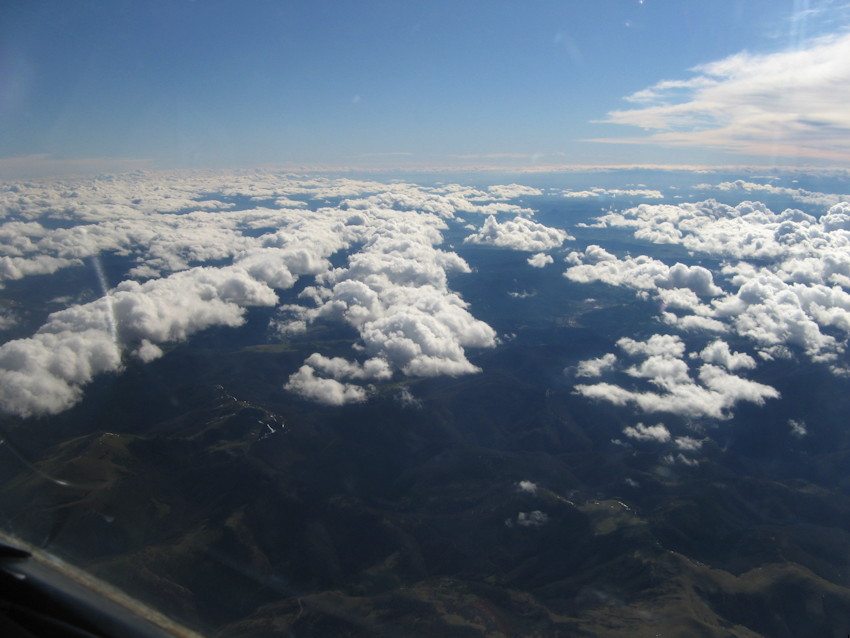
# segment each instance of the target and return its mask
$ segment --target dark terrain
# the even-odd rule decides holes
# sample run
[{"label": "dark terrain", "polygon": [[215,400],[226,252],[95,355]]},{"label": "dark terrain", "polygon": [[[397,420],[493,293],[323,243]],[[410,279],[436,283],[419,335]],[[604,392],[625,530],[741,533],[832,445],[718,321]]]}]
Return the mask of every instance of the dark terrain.
[{"label": "dark terrain", "polygon": [[[382,385],[365,405],[324,409],[284,394],[279,383],[311,351],[337,354],[348,342],[329,330],[321,340],[262,346],[243,345],[212,330],[148,366],[130,366],[122,375],[99,378],[79,406],[53,419],[4,423],[5,439],[20,456],[39,460],[29,468],[9,450],[0,450],[4,526],[14,534],[61,555],[207,634],[241,636],[843,636],[850,627],[850,504],[845,477],[850,448],[841,423],[847,399],[834,399],[839,383],[814,372],[804,390],[778,367],[764,371],[792,404],[803,402],[812,434],[806,441],[767,435],[785,426],[787,405],[740,411],[734,420],[717,425],[703,448],[696,466],[664,463],[653,446],[623,447],[610,443],[631,421],[629,413],[576,398],[560,369],[585,355],[589,343],[604,342],[604,322],[572,318],[568,327],[529,330],[514,342],[476,356],[482,375],[405,382],[418,405],[398,401],[402,383]],[[520,481],[533,481],[537,491],[520,489]]]}]

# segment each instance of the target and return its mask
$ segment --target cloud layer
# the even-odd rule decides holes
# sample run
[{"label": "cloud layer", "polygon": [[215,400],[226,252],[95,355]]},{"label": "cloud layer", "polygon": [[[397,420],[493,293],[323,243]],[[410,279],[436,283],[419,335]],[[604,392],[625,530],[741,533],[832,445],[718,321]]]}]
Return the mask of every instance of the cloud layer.
[{"label": "cloud layer", "polygon": [[[375,208],[363,208],[346,222],[356,230],[361,248],[349,257],[346,266],[327,271],[316,278],[316,285],[305,290],[302,297],[313,305],[288,305],[280,325],[284,332],[303,329],[318,320],[343,322],[356,329],[360,337],[357,348],[374,362],[380,362],[387,374],[397,372],[411,376],[461,375],[479,371],[465,356],[466,347],[491,347],[495,345],[495,332],[486,324],[474,318],[467,309],[467,304],[448,288],[448,274],[452,272],[469,273],[469,266],[458,255],[437,249],[445,223],[434,214]],[[309,387],[314,379],[318,385],[324,378],[357,377],[346,373],[348,364],[316,365],[318,360],[308,360],[305,365],[287,384],[288,389],[313,399],[321,395]],[[362,394],[354,391],[349,383],[347,394],[335,386],[324,385],[333,401],[362,400]]]},{"label": "cloud layer", "polygon": [[[479,369],[467,359],[465,349],[493,347],[497,339],[492,328],[472,316],[464,300],[448,288],[448,274],[471,272],[459,255],[439,249],[447,224],[463,224],[486,215],[481,234],[515,248],[518,242],[539,252],[562,244],[568,234],[526,220],[534,211],[511,201],[541,195],[540,190],[516,184],[496,185],[484,190],[450,184],[433,186],[296,176],[264,171],[237,172],[143,173],[85,179],[0,184],[0,283],[72,268],[95,267],[104,297],[54,312],[32,336],[0,345],[0,407],[7,412],[29,417],[62,411],[80,400],[84,386],[100,373],[120,371],[126,356],[150,361],[163,355],[162,344],[184,340],[211,326],[241,326],[249,306],[277,306],[280,292],[291,288],[303,277],[313,278],[300,297],[303,302],[282,307],[278,327],[283,336],[306,330],[313,321],[338,321],[356,328],[359,338],[349,359],[314,352],[284,384],[287,389],[308,399],[335,405],[366,400],[370,385],[401,375],[422,376],[470,374]],[[100,261],[103,255],[114,255],[132,264],[110,290]],[[518,216],[512,221],[496,223],[494,214]],[[334,269],[330,259],[344,255],[345,265]],[[545,254],[535,256],[535,266],[552,262]],[[11,314],[2,321],[5,328],[15,324]]]},{"label": "cloud layer", "polygon": [[725,260],[718,282],[706,267],[677,264],[670,267],[658,260],[645,256],[620,258],[595,245],[569,255],[565,276],[576,282],[599,281],[636,290],[641,294],[658,300],[661,319],[671,327],[693,331],[731,332],[753,341],[763,358],[790,357],[789,346],[798,349],[814,361],[836,362],[846,349],[850,326],[850,202],[833,204],[820,219],[792,208],[777,214],[759,202],[744,202],[734,207],[709,200],[696,203],[641,205],[624,211],[607,213],[599,218],[594,226],[631,229],[636,238],[658,244],[677,244],[704,258]]}]

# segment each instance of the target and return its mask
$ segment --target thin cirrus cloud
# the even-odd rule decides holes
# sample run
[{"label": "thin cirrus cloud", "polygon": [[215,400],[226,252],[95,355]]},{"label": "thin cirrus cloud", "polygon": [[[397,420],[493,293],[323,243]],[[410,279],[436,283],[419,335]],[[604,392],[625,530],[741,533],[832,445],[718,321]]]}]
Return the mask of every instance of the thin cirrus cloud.
[{"label": "thin cirrus cloud", "polygon": [[596,142],[644,144],[678,147],[696,147],[756,156],[776,156],[845,161],[850,159],[850,112],[847,108],[850,86],[850,32],[815,39],[795,49],[760,55],[743,52],[692,69],[695,75],[686,80],[666,80],[626,97],[637,107],[610,112],[604,123],[637,126],[651,133],[647,135],[625,138],[596,138]]}]

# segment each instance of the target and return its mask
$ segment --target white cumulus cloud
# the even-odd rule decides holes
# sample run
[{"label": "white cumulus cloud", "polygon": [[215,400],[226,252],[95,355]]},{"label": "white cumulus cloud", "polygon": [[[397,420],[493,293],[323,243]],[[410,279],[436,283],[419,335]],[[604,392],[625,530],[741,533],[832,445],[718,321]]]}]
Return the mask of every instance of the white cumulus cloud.
[{"label": "white cumulus cloud", "polygon": [[564,241],[575,239],[563,230],[549,227],[532,221],[524,217],[519,217],[499,223],[494,215],[488,216],[479,231],[470,235],[464,239],[464,243],[482,244],[522,251],[535,252],[540,252],[553,249],[562,245]]},{"label": "white cumulus cloud", "polygon": [[579,362],[577,369],[576,376],[581,377],[599,377],[605,372],[612,369],[617,361],[616,355],[612,353],[607,353],[601,357]]},{"label": "white cumulus cloud", "polygon": [[[243,325],[247,307],[278,305],[278,295],[305,277],[312,278],[295,303],[281,309],[278,330],[285,337],[306,332],[315,321],[342,321],[359,332],[350,357],[311,355],[285,386],[313,400],[336,404],[365,399],[368,391],[357,383],[383,382],[396,374],[421,376],[469,374],[479,370],[466,357],[466,348],[494,347],[497,335],[487,324],[474,318],[463,299],[448,288],[449,275],[471,271],[456,253],[439,249],[443,232],[459,213],[530,215],[534,212],[506,200],[543,194],[538,189],[512,184],[482,190],[453,184],[431,187],[251,170],[247,171],[138,173],[63,181],[47,180],[0,185],[0,282],[54,273],[62,269],[94,265],[104,298],[93,303],[73,305],[53,314],[33,336],[0,346],[0,374],[6,381],[0,389],[0,403],[5,411],[27,416],[58,412],[78,401],[86,384],[97,374],[119,370],[126,355],[148,362],[163,355],[163,344],[187,339],[206,327]],[[525,240],[560,244],[567,234],[517,218],[513,225]],[[4,316],[1,328],[12,326],[13,315]]]},{"label": "white cumulus cloud", "polygon": [[536,253],[527,259],[527,262],[533,267],[538,268],[542,268],[549,264],[554,263],[554,259],[552,256],[545,253]]},{"label": "white cumulus cloud", "polygon": [[655,441],[661,443],[665,443],[671,441],[671,434],[665,425],[660,423],[652,426],[647,426],[642,423],[639,423],[634,426],[628,426],[623,429],[623,434],[630,438],[641,441]]},{"label": "white cumulus cloud", "polygon": [[[736,403],[744,401],[761,405],[767,399],[780,397],[773,387],[733,374],[725,368],[708,363],[701,364],[696,371],[696,378],[684,358],[686,345],[676,335],[654,335],[645,341],[623,338],[617,344],[629,357],[642,358],[641,362],[626,368],[624,372],[636,379],[648,382],[653,389],[624,387],[613,383],[577,384],[574,389],[577,393],[588,398],[623,406],[630,405],[646,413],[666,412],[692,418],[729,419]],[[640,431],[636,429],[634,435],[639,435]]]},{"label": "white cumulus cloud", "polygon": [[593,226],[600,228],[631,228],[636,237],[682,246],[694,253],[727,260],[715,273],[701,266],[668,265],[646,256],[618,258],[596,244],[568,255],[565,276],[576,282],[601,282],[633,289],[659,303],[659,319],[671,327],[691,332],[733,333],[756,342],[762,357],[793,356],[790,345],[815,361],[833,362],[846,350],[850,328],[850,203],[842,202],[833,205],[819,218],[791,208],[776,214],[761,202],[743,202],[735,207],[709,200],[695,203],[644,205],[602,215]]},{"label": "white cumulus cloud", "polygon": [[52,314],[36,334],[29,338],[14,340],[0,346],[0,405],[4,411],[22,416],[32,416],[56,413],[71,407],[82,396],[82,388],[97,374],[121,369],[123,351],[131,351],[143,361],[150,361],[163,353],[156,344],[183,340],[203,329],[213,326],[238,326],[244,322],[244,308],[248,306],[272,306],[278,302],[274,291],[253,279],[238,267],[220,268],[196,268],[142,284],[134,281],[124,282],[97,301],[70,307]]},{"label": "white cumulus cloud", "polygon": [[366,390],[361,386],[349,383],[344,383],[331,378],[316,377],[314,368],[305,364],[295,373],[291,375],[284,388],[307,399],[321,403],[337,406],[349,403],[364,402],[367,397]]}]

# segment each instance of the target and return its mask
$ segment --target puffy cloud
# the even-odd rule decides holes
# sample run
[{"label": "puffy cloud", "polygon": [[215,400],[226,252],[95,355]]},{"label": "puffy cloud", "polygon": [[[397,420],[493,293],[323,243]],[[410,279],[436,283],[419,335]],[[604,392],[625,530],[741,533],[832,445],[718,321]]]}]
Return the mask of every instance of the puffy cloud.
[{"label": "puffy cloud", "polygon": [[708,317],[693,315],[688,315],[680,316],[670,312],[661,312],[661,320],[666,324],[686,332],[727,332],[730,328],[719,320]]},{"label": "puffy cloud", "polygon": [[[640,364],[631,366],[624,371],[635,379],[645,379],[659,391],[626,388],[610,383],[582,384],[574,386],[577,393],[588,398],[605,401],[618,405],[632,405],[646,413],[666,412],[692,418],[728,419],[735,404],[744,401],[762,405],[766,399],[779,397],[779,393],[772,387],[732,374],[724,368],[706,362],[700,366],[694,379],[684,359],[685,347],[681,339],[673,335],[654,335],[643,342],[624,337],[618,341],[618,345],[628,356],[645,358]],[[735,360],[740,367],[744,359],[734,359],[734,354],[729,352],[729,360]],[[708,357],[722,348],[708,349]]]},{"label": "puffy cloud", "polygon": [[623,434],[630,438],[641,441],[655,441],[661,443],[665,443],[671,441],[671,434],[664,424],[660,423],[652,426],[646,426],[642,423],[638,423],[635,427],[629,426],[623,429]]},{"label": "puffy cloud", "polygon": [[[663,262],[646,256],[640,256],[636,258],[627,257],[624,261],[616,258],[611,259],[606,252],[605,259],[599,259],[596,255],[594,260],[587,263],[580,263],[567,269],[563,275],[572,281],[579,283],[603,282],[615,286],[623,286],[641,290],[653,290],[659,288],[655,279],[664,279],[669,269]],[[567,257],[580,260],[581,256],[573,253]]]},{"label": "puffy cloud", "polygon": [[[0,255],[17,259],[6,264],[7,276],[15,277],[34,272],[46,272],[46,258],[54,259],[52,269],[74,265],[81,259],[108,251],[136,258],[139,264],[130,274],[137,277],[153,277],[210,262],[237,259],[276,287],[289,287],[293,275],[314,274],[328,268],[327,257],[347,247],[357,235],[358,210],[374,209],[384,202],[383,212],[432,212],[449,220],[458,212],[534,212],[504,203],[483,204],[462,193],[443,194],[408,184],[384,184],[322,178],[308,179],[256,172],[243,175],[231,172],[202,174],[180,179],[168,173],[62,182],[15,186],[16,191],[0,191],[0,214],[15,218],[0,227],[0,237],[16,238],[5,243]],[[219,197],[248,196],[255,201],[294,201],[297,207],[231,210],[233,203],[207,199],[209,193],[220,193]],[[303,196],[328,198],[373,193],[377,200],[364,199],[344,202],[344,206],[305,211],[303,202],[286,198]],[[40,223],[21,219],[62,219],[60,227],[51,229]],[[41,264],[26,264],[38,255]],[[256,230],[269,231],[259,236]]]},{"label": "puffy cloud", "polygon": [[699,357],[706,363],[717,364],[722,366],[731,371],[742,369],[752,369],[756,367],[756,362],[752,357],[744,353],[732,352],[727,343],[721,340],[716,340],[707,346],[699,353]]},{"label": "puffy cloud", "polygon": [[542,268],[549,264],[555,263],[552,256],[545,253],[536,253],[527,259],[527,262],[533,267],[538,268]]},{"label": "puffy cloud", "polygon": [[403,387],[394,397],[397,402],[404,407],[422,408],[422,402],[413,395],[407,387]]},{"label": "puffy cloud", "polygon": [[196,210],[221,210],[231,208],[233,204],[206,198],[204,194],[220,190],[221,178],[212,174],[196,174],[191,178],[175,173],[156,173],[137,171],[121,175],[102,175],[94,178],[73,180],[44,180],[12,183],[0,186],[0,217],[12,217],[22,220],[47,218],[85,222],[132,218],[154,214],[173,213]]},{"label": "puffy cloud", "polygon": [[645,356],[650,357],[654,356],[672,358],[681,358],[685,351],[685,345],[681,338],[676,335],[660,334],[655,334],[644,341],[640,341],[627,337],[620,338],[617,342],[617,346],[630,356]]},{"label": "puffy cloud", "polygon": [[[362,207],[357,222],[349,226],[361,248],[349,256],[346,266],[327,271],[316,277],[317,285],[304,290],[301,297],[311,300],[316,306],[289,306],[285,309],[288,315],[281,323],[287,330],[300,329],[319,319],[345,322],[357,330],[360,338],[354,347],[370,357],[362,368],[381,372],[375,377],[386,378],[396,371],[409,376],[463,375],[480,371],[466,358],[465,347],[494,347],[496,340],[495,332],[486,324],[472,317],[465,302],[448,288],[448,272],[470,272],[469,266],[458,255],[435,248],[442,240],[443,221],[433,214],[411,211],[388,211],[383,209]],[[308,358],[309,373],[300,371],[285,386],[305,396],[321,396],[307,394],[304,387],[313,388],[320,374],[335,379],[362,378],[359,367],[354,374],[348,362],[318,360]],[[332,396],[346,396],[338,386]]]},{"label": "puffy cloud", "polygon": [[788,422],[792,435],[798,438],[802,438],[808,434],[808,430],[806,426],[805,422],[799,420],[793,419],[789,419]]},{"label": "puffy cloud", "polygon": [[58,258],[45,255],[39,255],[31,258],[0,256],[0,283],[4,280],[16,280],[32,275],[51,274],[63,268],[82,264],[78,259],[72,259]]},{"label": "puffy cloud", "polygon": [[776,234],[783,222],[789,222],[795,227],[804,230],[814,219],[792,210],[776,215],[760,202],[744,202],[734,207],[721,204],[712,199],[701,202],[657,205],[643,204],[625,211],[609,213],[600,217],[594,225],[598,227],[622,227],[635,229],[635,237],[650,239],[655,243],[681,244],[692,251],[714,255],[739,258],[773,259],[788,251],[787,247],[777,240]]},{"label": "puffy cloud", "polygon": [[493,215],[487,217],[479,232],[470,235],[464,239],[464,243],[483,244],[523,251],[538,252],[549,250],[561,246],[564,241],[575,239],[565,231],[540,224],[523,217],[519,217],[499,223]]},{"label": "puffy cloud", "polygon": [[[153,342],[165,342],[183,340],[193,333],[214,325],[237,326],[243,324],[244,306],[275,306],[277,297],[272,289],[252,278],[243,269],[236,267],[217,268],[200,267],[141,284],[134,281],[124,281],[110,293],[112,312],[123,338],[134,340],[148,339]],[[57,323],[72,325],[84,319],[86,313],[81,311],[82,307],[74,307],[54,314],[44,330]]]},{"label": "puffy cloud", "polygon": [[705,364],[699,368],[698,376],[701,383],[716,394],[720,395],[723,409],[730,407],[741,400],[761,405],[765,399],[779,397],[779,392],[769,386],[731,374],[722,368],[709,364]]},{"label": "puffy cloud", "polygon": [[722,290],[713,283],[713,277],[711,272],[700,266],[686,266],[680,263],[675,263],[664,276],[656,279],[656,285],[663,289],[688,289],[701,296],[716,296],[722,294]]},{"label": "puffy cloud", "polygon": [[383,380],[388,379],[393,375],[388,363],[382,359],[376,358],[369,359],[362,363],[352,362],[340,357],[329,358],[315,352],[304,362],[314,369],[336,378],[347,378],[357,380]]},{"label": "puffy cloud", "polygon": [[661,305],[663,310],[671,309],[679,309],[689,311],[697,315],[704,316],[709,316],[714,312],[712,307],[704,303],[694,291],[688,288],[659,289],[655,294]]},{"label": "puffy cloud", "polygon": [[819,221],[823,226],[825,231],[829,232],[837,230],[850,230],[850,204],[845,201],[843,203],[834,205],[828,211]]},{"label": "puffy cloud", "polygon": [[42,224],[35,222],[10,221],[0,225],[0,255],[9,256],[21,256],[36,250],[36,245],[33,240],[44,236],[48,231]]},{"label": "puffy cloud", "polygon": [[680,450],[690,452],[694,452],[699,451],[702,447],[704,441],[686,436],[676,437],[673,444]]},{"label": "puffy cloud", "polygon": [[[451,184],[432,187],[319,177],[308,178],[267,171],[152,173],[0,186],[0,280],[50,273],[111,252],[135,263],[123,276],[113,271],[110,276],[124,279],[100,305],[73,306],[53,315],[41,331],[72,336],[89,329],[118,345],[118,352],[149,361],[163,355],[159,343],[183,339],[210,325],[240,326],[246,306],[277,304],[276,290],[291,288],[302,276],[315,278],[299,295],[301,303],[283,307],[278,329],[288,335],[306,331],[315,320],[344,321],[359,331],[355,358],[311,356],[286,385],[295,392],[325,402],[360,400],[366,391],[346,381],[384,380],[397,373],[419,376],[474,373],[479,369],[466,358],[465,348],[495,346],[495,331],[471,315],[464,300],[448,289],[449,274],[471,272],[468,264],[455,253],[438,249],[444,229],[459,214],[534,213],[505,200],[541,195],[541,190],[515,184],[479,189]],[[504,227],[544,250],[565,240],[566,233],[518,218]],[[62,389],[67,398],[54,404],[70,405],[90,376],[81,373]],[[332,268],[332,257],[349,250],[345,266]],[[231,199],[254,201],[259,206],[242,210]],[[552,258],[540,254],[535,261],[544,263]],[[106,369],[118,369],[120,362],[108,365]]]},{"label": "puffy cloud", "polygon": [[735,294],[717,302],[717,315],[731,319],[737,333],[753,340],[760,345],[768,348],[790,344],[798,346],[814,360],[831,360],[846,347],[833,336],[822,331],[823,327],[833,327],[850,334],[850,295],[839,288],[828,288],[821,285],[787,284],[771,273],[762,271],[744,283]]},{"label": "puffy cloud", "polygon": [[364,402],[367,397],[366,390],[362,387],[355,384],[343,383],[334,379],[315,377],[315,370],[309,365],[304,364],[295,374],[291,375],[284,388],[306,399],[329,405],[339,406],[348,403]]},{"label": "puffy cloud", "polygon": [[583,254],[574,252],[567,256],[568,262],[575,264],[565,271],[564,276],[571,280],[579,283],[602,282],[615,286],[622,286],[634,289],[656,292],[663,289],[688,289],[698,295],[713,296],[721,294],[722,290],[714,284],[712,273],[701,266],[688,266],[678,263],[671,267],[656,259],[644,255],[619,259],[598,246],[590,245]]},{"label": "puffy cloud", "polygon": [[[637,238],[649,232],[655,241],[681,245],[696,253],[739,260],[759,260],[758,267],[746,261],[726,263],[720,272],[732,287],[725,295],[707,268],[677,264],[671,267],[645,256],[619,259],[598,246],[588,246],[584,253],[572,252],[566,259],[572,265],[564,275],[577,282],[599,281],[636,290],[659,301],[661,321],[684,331],[730,332],[755,341],[764,357],[788,352],[788,345],[797,346],[814,361],[832,361],[846,349],[850,324],[850,202],[836,203],[819,219],[792,208],[777,214],[759,202],[744,202],[734,207],[709,201],[671,205],[642,205],[599,217],[595,227],[632,228]],[[715,296],[709,303],[699,297]]]},{"label": "puffy cloud", "polygon": [[164,353],[160,347],[144,338],[139,346],[135,351],[134,355],[144,362],[149,362],[161,357]]},{"label": "puffy cloud", "polygon": [[730,418],[730,411],[740,400],[762,405],[766,399],[778,398],[779,394],[774,388],[735,376],[727,374],[723,377],[715,376],[713,385],[709,387],[695,383],[682,383],[671,386],[668,392],[662,393],[630,390],[608,383],[589,385],[577,385],[575,389],[580,394],[588,398],[606,401],[620,406],[631,405],[646,413],[665,412],[692,418],[704,417],[721,420]]},{"label": "puffy cloud", "polygon": [[267,284],[276,289],[288,289],[296,283],[298,276],[290,270],[283,258],[283,251],[275,248],[264,248],[255,250],[241,257],[238,262],[252,277]]},{"label": "puffy cloud", "polygon": [[271,306],[277,303],[277,297],[271,289],[253,279],[239,267],[217,268],[197,268],[143,284],[133,281],[125,281],[96,302],[75,306],[53,313],[33,337],[6,342],[0,349],[0,406],[6,412],[26,417],[57,413],[70,407],[80,399],[83,386],[91,381],[96,374],[119,370],[122,365],[122,352],[128,348],[143,361],[150,361],[163,353],[156,343],[184,340],[197,331],[216,325],[237,326],[243,324],[244,306]]},{"label": "puffy cloud", "polygon": [[0,346],[0,407],[4,412],[26,417],[58,413],[70,407],[79,400],[82,394],[82,386],[91,381],[96,374],[120,369],[121,357],[119,349],[108,330],[90,328],[73,332],[68,330],[38,333],[31,338],[11,341]]},{"label": "puffy cloud", "polygon": [[463,346],[488,347],[494,345],[495,335],[489,327],[473,318],[459,303],[454,303],[450,299],[426,300],[424,304],[407,306],[393,305],[383,317],[363,323],[360,332],[366,351],[373,355],[382,357],[406,375],[415,376],[459,375],[477,372],[478,368],[466,359]]},{"label": "puffy cloud", "polygon": [[[120,219],[105,217],[93,223],[71,218],[75,225],[39,232],[37,240],[17,250],[21,256],[15,258],[19,264],[28,261],[52,259],[56,265],[52,270],[80,263],[80,259],[97,256],[104,251],[137,258],[138,266],[130,275],[148,277],[185,269],[197,264],[228,259],[258,243],[254,237],[243,236],[241,226],[257,220],[261,215],[257,211],[220,212],[216,213],[198,212],[183,214],[160,213],[144,215],[137,210]],[[3,228],[15,223],[10,221]]]},{"label": "puffy cloud", "polygon": [[689,370],[687,365],[683,360],[664,355],[651,355],[639,365],[629,367],[624,371],[631,376],[647,379],[654,384],[667,389],[689,382]]},{"label": "puffy cloud", "polygon": [[502,202],[481,203],[482,200],[505,199],[528,195],[541,194],[539,190],[514,184],[505,186],[491,186],[487,193],[454,185],[432,188],[426,188],[408,184],[394,184],[392,185],[379,185],[377,193],[365,198],[343,200],[340,205],[342,209],[370,209],[377,208],[404,211],[416,211],[435,214],[445,218],[452,218],[458,213],[479,213],[484,214],[509,213],[525,215],[533,214],[533,210]]},{"label": "puffy cloud", "polygon": [[534,482],[526,480],[521,480],[517,485],[518,491],[525,492],[531,494],[536,494],[538,487]]},{"label": "puffy cloud", "polygon": [[[464,347],[492,347],[495,343],[495,334],[490,327],[472,317],[458,296],[431,288],[393,288],[375,291],[361,282],[340,282],[331,292],[331,297],[316,309],[300,309],[308,323],[319,317],[334,318],[348,322],[358,329],[361,339],[359,348],[372,356],[372,369],[378,369],[378,361],[382,361],[387,370],[397,370],[408,376],[462,375],[477,372],[478,368],[466,360]],[[342,366],[323,366],[322,371],[328,374],[351,376]]]},{"label": "puffy cloud", "polygon": [[613,368],[618,358],[612,353],[607,353],[601,357],[594,359],[586,360],[579,362],[576,374],[579,377],[599,377],[605,372]]},{"label": "puffy cloud", "polygon": [[681,244],[690,250],[715,256],[739,259],[756,259],[768,262],[775,273],[787,282],[806,283],[843,283],[850,272],[850,257],[847,252],[850,241],[848,233],[842,226],[842,218],[850,208],[849,204],[836,204],[820,220],[799,211],[789,210],[776,214],[760,203],[744,202],[734,208],[709,200],[693,204],[648,206],[642,205],[620,213],[609,213],[599,218],[597,225],[601,227],[626,227],[635,229],[636,237],[642,230],[670,223],[676,228],[676,235],[664,238],[663,243]]}]

